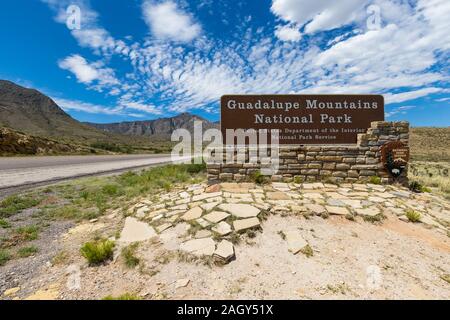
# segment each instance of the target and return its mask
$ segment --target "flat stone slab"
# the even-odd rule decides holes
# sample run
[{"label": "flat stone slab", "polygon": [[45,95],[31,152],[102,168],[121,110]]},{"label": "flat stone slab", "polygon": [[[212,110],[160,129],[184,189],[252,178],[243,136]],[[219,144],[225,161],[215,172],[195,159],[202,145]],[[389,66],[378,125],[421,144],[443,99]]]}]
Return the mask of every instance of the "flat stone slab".
[{"label": "flat stone slab", "polygon": [[359,209],[355,209],[355,210],[358,215],[365,216],[373,217],[378,215],[379,213],[380,215],[380,211],[378,208],[374,207],[368,207],[370,208]]},{"label": "flat stone slab", "polygon": [[216,248],[214,240],[211,238],[203,238],[201,239],[196,239],[190,240],[185,242],[180,245],[180,250],[183,251],[199,256],[210,256],[214,254]]},{"label": "flat stone slab", "polygon": [[228,262],[234,258],[235,254],[234,247],[232,243],[226,240],[222,240],[217,246],[217,248],[214,253],[214,256],[217,257],[226,262]]},{"label": "flat stone slab", "polygon": [[221,236],[225,236],[231,233],[232,231],[232,230],[231,226],[227,223],[223,221],[222,221],[212,228],[212,231],[220,235]]},{"label": "flat stone slab", "polygon": [[189,221],[197,219],[201,217],[203,212],[202,208],[198,207],[194,207],[185,213],[181,218],[185,221]]},{"label": "flat stone slab", "polygon": [[145,241],[157,236],[157,234],[153,228],[145,222],[141,222],[136,219],[132,217],[127,217],[125,221],[125,225],[121,233],[120,237],[119,242],[125,243],[129,243]]},{"label": "flat stone slab", "polygon": [[200,205],[200,207],[206,211],[212,210],[213,209],[218,205],[223,202],[221,201],[217,201],[219,202],[213,202]]},{"label": "flat stone slab", "polygon": [[202,230],[198,231],[195,235],[196,240],[197,239],[208,238],[212,236],[212,235],[211,231],[207,230]]},{"label": "flat stone slab", "polygon": [[185,287],[187,287],[190,282],[190,280],[186,278],[187,279],[180,279],[176,281],[175,288],[178,289]]},{"label": "flat stone slab", "polygon": [[212,223],[219,223],[219,222],[224,220],[230,216],[230,214],[222,211],[214,211],[204,216],[203,218],[208,221]]},{"label": "flat stone slab", "polygon": [[302,237],[299,231],[295,230],[292,230],[284,232],[288,246],[288,250],[295,255],[307,246],[308,246],[308,242]]},{"label": "flat stone slab", "polygon": [[197,219],[195,221],[203,228],[205,228],[209,226],[210,224],[209,222],[202,218]]},{"label": "flat stone slab", "polygon": [[350,213],[345,207],[331,206],[326,206],[326,210],[327,210],[329,214],[336,215],[346,215]]},{"label": "flat stone slab", "polygon": [[305,207],[310,211],[315,214],[321,214],[325,212],[326,212],[326,210],[322,205],[312,204],[306,204]]},{"label": "flat stone slab", "polygon": [[233,226],[235,230],[236,231],[240,231],[253,228],[260,226],[260,222],[259,222],[258,218],[254,217],[252,218],[245,219],[239,220],[237,220],[233,222]]},{"label": "flat stone slab", "polygon": [[247,204],[235,204],[230,203],[226,204],[223,204],[219,205],[219,209],[230,213],[234,216],[238,217],[239,218],[244,218],[257,217],[261,210],[251,205]]},{"label": "flat stone slab", "polygon": [[204,193],[197,195],[193,196],[192,200],[193,202],[200,201],[210,198],[215,198],[213,197],[221,196],[222,194],[222,192],[214,192],[212,193]]},{"label": "flat stone slab", "polygon": [[276,192],[267,192],[266,195],[266,199],[269,200],[290,200],[291,198],[289,195],[283,192],[278,191]]},{"label": "flat stone slab", "polygon": [[157,227],[156,228],[157,232],[160,233],[161,233],[166,230],[172,227],[172,224],[168,223],[165,223]]},{"label": "flat stone slab", "polygon": [[347,199],[343,199],[339,201],[343,202],[346,205],[355,209],[358,209],[363,208],[361,201],[362,200],[353,200]]}]

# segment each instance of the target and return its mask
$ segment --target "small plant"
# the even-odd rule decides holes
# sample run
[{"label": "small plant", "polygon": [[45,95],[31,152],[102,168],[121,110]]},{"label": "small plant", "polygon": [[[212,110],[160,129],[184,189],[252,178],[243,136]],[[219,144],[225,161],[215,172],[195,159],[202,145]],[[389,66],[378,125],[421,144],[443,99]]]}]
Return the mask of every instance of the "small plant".
[{"label": "small plant", "polygon": [[371,176],[369,181],[371,184],[380,185],[381,183],[381,178],[377,176]]},{"label": "small plant", "polygon": [[302,249],[299,251],[304,254],[307,258],[312,257],[314,253],[313,250],[310,245],[307,245]]},{"label": "small plant", "polygon": [[294,178],[294,182],[295,184],[299,184],[303,183],[303,179],[304,180],[301,176],[295,176]]},{"label": "small plant", "polygon": [[38,205],[40,201],[31,196],[19,196],[15,195],[6,198],[0,202],[0,218],[4,218],[20,212],[26,209],[31,208]]},{"label": "small plant", "polygon": [[420,213],[413,210],[407,210],[406,212],[406,216],[408,219],[410,221],[415,223],[420,221],[421,215]]},{"label": "small plant", "polygon": [[380,222],[386,218],[383,214],[378,214],[374,216],[371,216],[367,215],[363,216],[363,220],[367,222],[376,223]]},{"label": "small plant", "polygon": [[88,242],[84,244],[80,250],[82,255],[82,256],[86,258],[90,265],[97,265],[102,263],[113,258],[113,250],[115,245],[113,241],[107,240],[97,240],[99,241]]},{"label": "small plant", "polygon": [[122,249],[122,250],[121,254],[124,259],[125,265],[129,268],[135,268],[140,263],[140,259],[136,256],[136,251],[138,247],[139,243],[134,243]]},{"label": "small plant", "polygon": [[35,246],[27,246],[29,247],[24,247],[18,250],[18,253],[19,257],[24,258],[32,256],[38,252],[40,250]]},{"label": "small plant", "polygon": [[253,172],[250,177],[252,181],[259,185],[263,184],[267,182],[267,177],[265,176],[258,170],[258,171]]},{"label": "small plant", "polygon": [[55,265],[60,265],[64,264],[69,260],[69,256],[68,252],[64,251],[61,251],[55,255],[52,259],[52,264]]},{"label": "small plant", "polygon": [[39,227],[34,225],[30,225],[32,226],[21,227],[16,229],[15,232],[15,238],[17,238],[17,242],[25,242],[35,240],[38,238],[39,231]]},{"label": "small plant", "polygon": [[409,183],[409,190],[416,193],[421,193],[423,188],[423,187],[420,183],[416,181],[413,181]]},{"label": "small plant", "polygon": [[284,232],[282,231],[278,231],[278,235],[280,235],[280,237],[284,240],[286,240],[286,236]]},{"label": "small plant", "polygon": [[11,256],[9,252],[5,250],[1,249],[0,250],[0,266],[2,266],[6,264],[11,258]]},{"label": "small plant", "polygon": [[193,174],[197,174],[206,171],[206,163],[201,163],[203,164],[191,164],[187,165],[186,170],[188,173]]},{"label": "small plant", "polygon": [[123,300],[141,300],[141,298],[135,294],[126,293],[116,297],[114,297],[110,295],[103,298],[102,300],[112,300],[116,301]]},{"label": "small plant", "polygon": [[440,276],[441,279],[445,281],[449,284],[450,284],[450,274],[444,274]]},{"label": "small plant", "polygon": [[9,228],[11,227],[10,223],[7,221],[3,219],[0,219],[0,228],[5,228],[3,229]]}]

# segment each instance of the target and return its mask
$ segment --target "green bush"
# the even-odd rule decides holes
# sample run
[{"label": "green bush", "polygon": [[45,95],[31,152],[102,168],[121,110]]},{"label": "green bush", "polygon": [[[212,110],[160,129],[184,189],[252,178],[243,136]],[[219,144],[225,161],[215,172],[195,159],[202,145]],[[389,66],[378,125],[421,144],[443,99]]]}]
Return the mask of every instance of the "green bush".
[{"label": "green bush", "polygon": [[204,163],[200,164],[188,164],[186,168],[186,171],[191,174],[198,174],[198,173],[206,171],[206,164]]},{"label": "green bush", "polygon": [[9,228],[11,227],[10,223],[7,221],[3,219],[0,219],[0,228],[5,228],[3,229]]},{"label": "green bush", "polygon": [[414,222],[419,222],[421,217],[421,215],[420,213],[413,210],[407,210],[406,213],[406,217],[407,217],[409,221]]},{"label": "green bush", "polygon": [[263,175],[260,171],[256,171],[252,173],[250,177],[252,181],[256,183],[257,184],[263,184],[267,182],[267,177]]},{"label": "green bush", "polygon": [[420,183],[416,181],[413,181],[409,183],[409,190],[413,192],[420,193],[422,192],[423,187]]},{"label": "green bush", "polygon": [[134,268],[140,263],[140,259],[136,256],[136,251],[139,243],[135,243],[123,248],[121,254],[124,259],[125,265],[129,268]]},{"label": "green bush", "polygon": [[369,178],[371,179],[369,180],[371,184],[380,185],[381,183],[381,178],[377,176],[373,176]]},{"label": "green bush", "polygon": [[30,226],[22,227],[16,229],[14,233],[19,242],[23,242],[35,240],[38,238],[40,227],[33,225]]},{"label": "green bush", "polygon": [[11,256],[9,252],[5,250],[1,249],[0,250],[0,266],[2,266],[6,264],[11,258]]},{"label": "green bush", "polygon": [[18,253],[19,257],[24,258],[31,256],[37,253],[40,250],[35,246],[31,246],[27,247],[24,247],[18,250]]},{"label": "green bush", "polygon": [[115,244],[113,241],[107,240],[97,240],[99,241],[89,242],[85,243],[80,250],[82,255],[82,256],[86,258],[90,265],[97,265],[102,263],[113,258],[113,251]]},{"label": "green bush", "polygon": [[31,196],[19,196],[15,195],[6,198],[0,202],[0,218],[4,218],[20,212],[26,209],[31,208],[39,204],[40,202],[39,200]]}]

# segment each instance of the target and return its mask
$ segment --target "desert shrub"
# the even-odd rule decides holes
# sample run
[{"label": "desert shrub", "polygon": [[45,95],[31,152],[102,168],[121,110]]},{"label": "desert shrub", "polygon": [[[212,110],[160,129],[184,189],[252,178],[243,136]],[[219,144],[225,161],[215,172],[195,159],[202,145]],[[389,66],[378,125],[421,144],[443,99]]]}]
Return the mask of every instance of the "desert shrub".
[{"label": "desert shrub", "polygon": [[2,266],[6,264],[11,258],[11,256],[9,252],[5,250],[1,249],[0,250],[0,266]]},{"label": "desert shrub", "polygon": [[80,250],[82,255],[82,256],[86,258],[90,265],[97,265],[102,263],[113,258],[113,250],[115,245],[113,241],[107,240],[97,240],[99,241],[88,242],[84,244]]},{"label": "desert shrub", "polygon": [[423,191],[422,190],[423,186],[418,182],[417,181],[413,181],[409,183],[409,190],[413,192],[419,193]]},{"label": "desert shrub", "polygon": [[20,241],[18,242],[23,242],[35,240],[38,238],[39,232],[39,227],[35,225],[31,225],[29,226],[17,228],[14,232],[14,236],[18,238]]},{"label": "desert shrub", "polygon": [[203,162],[202,164],[188,164],[186,168],[186,171],[191,174],[198,174],[198,173],[206,171],[206,163]]},{"label": "desert shrub", "polygon": [[263,184],[267,182],[267,178],[268,177],[264,176],[259,170],[254,172],[250,175],[251,180],[257,184]]},{"label": "desert shrub", "polygon": [[32,196],[20,196],[14,195],[4,199],[0,203],[0,218],[4,218],[20,212],[26,209],[31,208],[39,204],[40,201]]},{"label": "desert shrub", "polygon": [[372,176],[369,181],[371,184],[380,185],[381,183],[381,178],[377,176]]},{"label": "desert shrub", "polygon": [[419,222],[421,217],[421,215],[420,213],[413,210],[407,210],[406,213],[406,217],[407,217],[409,221],[414,222]]},{"label": "desert shrub", "polygon": [[125,265],[129,268],[134,268],[140,263],[140,259],[136,256],[136,251],[138,247],[138,243],[134,243],[122,249],[122,250],[121,254],[124,259]]},{"label": "desert shrub", "polygon": [[9,228],[11,227],[10,223],[7,221],[3,219],[0,219],[0,228],[5,228],[3,229]]},{"label": "desert shrub", "polygon": [[37,253],[40,250],[35,246],[27,246],[29,247],[24,247],[19,249],[17,253],[18,253],[19,257],[24,258],[31,256]]}]

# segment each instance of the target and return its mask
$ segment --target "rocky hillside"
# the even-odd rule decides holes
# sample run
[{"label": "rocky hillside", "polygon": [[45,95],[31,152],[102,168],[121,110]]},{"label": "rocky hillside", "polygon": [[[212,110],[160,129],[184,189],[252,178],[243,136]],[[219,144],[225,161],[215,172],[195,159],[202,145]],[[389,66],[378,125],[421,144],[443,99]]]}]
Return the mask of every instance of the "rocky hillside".
[{"label": "rocky hillside", "polygon": [[169,137],[175,129],[186,129],[193,133],[195,121],[203,121],[203,131],[212,128],[219,128],[219,124],[211,122],[198,116],[187,113],[183,113],[177,116],[169,118],[162,118],[154,120],[105,124],[85,123],[97,129],[112,133],[137,136],[150,136]]},{"label": "rocky hillside", "polygon": [[57,142],[53,140],[27,135],[8,128],[0,128],[0,156],[5,156],[21,154],[22,155],[42,155],[65,154],[82,154],[98,152],[94,149],[83,146],[78,146],[70,144]]},{"label": "rocky hillside", "polygon": [[45,137],[75,139],[81,141],[108,137],[104,133],[81,123],[72,118],[59,107],[53,100],[36,90],[22,87],[9,81],[0,80],[0,126],[8,127],[17,130],[21,131],[27,134]]}]

